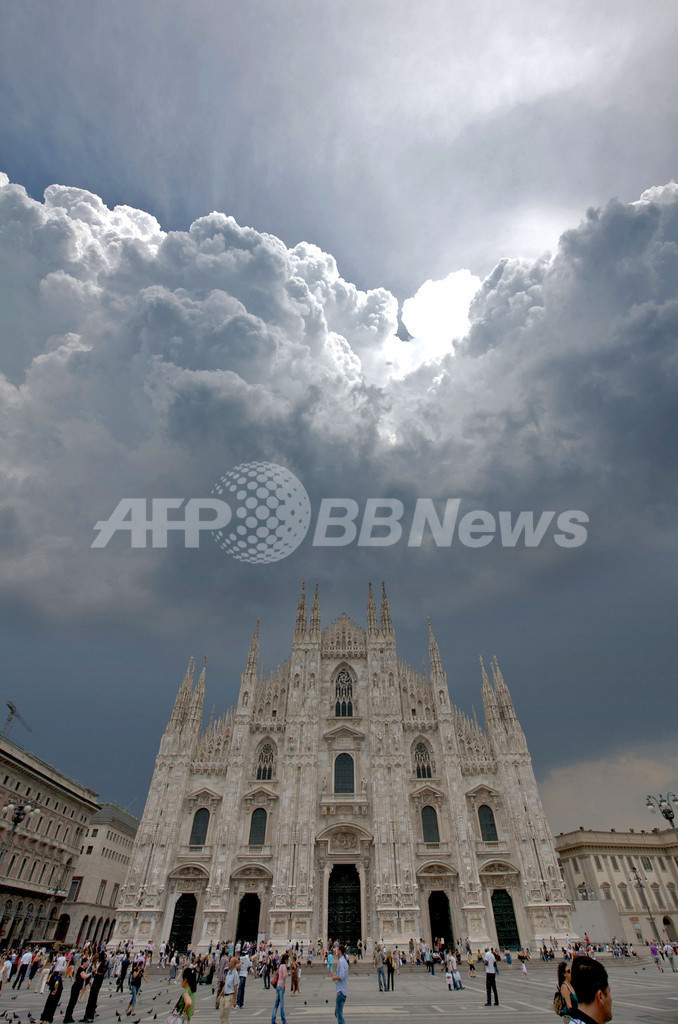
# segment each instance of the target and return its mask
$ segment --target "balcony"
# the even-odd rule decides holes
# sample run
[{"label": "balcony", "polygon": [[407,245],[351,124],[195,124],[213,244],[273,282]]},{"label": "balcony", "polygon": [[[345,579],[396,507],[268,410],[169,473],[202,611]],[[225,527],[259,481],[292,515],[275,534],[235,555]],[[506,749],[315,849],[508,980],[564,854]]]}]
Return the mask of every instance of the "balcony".
[{"label": "balcony", "polygon": [[321,814],[333,816],[352,816],[356,815],[363,816],[367,815],[368,806],[368,802],[366,794],[361,792],[360,794],[323,794],[320,801]]}]

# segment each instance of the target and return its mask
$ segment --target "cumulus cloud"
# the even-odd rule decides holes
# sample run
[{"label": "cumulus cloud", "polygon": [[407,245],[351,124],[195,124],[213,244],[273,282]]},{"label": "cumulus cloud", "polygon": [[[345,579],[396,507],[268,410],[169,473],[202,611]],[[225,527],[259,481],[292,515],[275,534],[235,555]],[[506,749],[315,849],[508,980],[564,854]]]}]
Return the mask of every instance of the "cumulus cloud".
[{"label": "cumulus cloud", "polygon": [[[628,631],[659,635],[664,676],[669,676],[666,630],[672,635],[675,576],[667,570],[675,550],[678,294],[678,188],[673,184],[647,191],[634,205],[612,202],[563,235],[554,257],[501,260],[478,288],[467,271],[423,286],[407,307],[407,325],[421,335],[407,342],[398,337],[398,302],[385,288],[363,291],[342,277],[334,258],[307,241],[292,248],[219,212],[199,219],[186,231],[167,231],[149,214],[125,206],[109,210],[99,198],[76,188],[51,186],[40,203],[3,177],[0,183],[0,437],[0,600],[57,623],[116,622],[162,632],[189,652],[197,629],[210,653],[223,643],[223,607],[229,607],[231,637],[238,640],[265,603],[283,638],[290,579],[318,577],[328,598],[355,613],[346,595],[361,593],[367,574],[388,579],[407,624],[436,609],[445,622],[462,621],[466,643],[484,645],[488,628],[526,669],[516,677],[531,746],[550,764],[556,753],[541,742],[539,644],[571,639],[566,655],[619,639],[629,661]],[[93,524],[109,515],[122,497],[205,496],[222,472],[253,458],[281,463],[301,477],[315,505],[324,496],[460,497],[469,509],[582,509],[591,515],[589,542],[577,559],[552,545],[514,552],[392,548],[315,550],[309,541],[262,579],[216,550],[131,550],[125,537],[93,552]],[[576,716],[577,703],[598,688],[617,727],[626,731],[617,683],[579,665],[573,682],[568,757],[593,738]],[[419,633],[407,626],[398,642],[421,653]],[[440,639],[447,658],[456,654],[452,631]],[[663,570],[642,562],[655,551]],[[565,793],[546,780],[557,804]],[[633,722],[653,714],[641,704]],[[596,631],[581,639],[595,616]]]},{"label": "cumulus cloud", "polygon": [[[468,493],[513,507],[575,507],[615,514],[610,531],[621,536],[638,513],[666,541],[675,486],[676,349],[678,318],[678,190],[674,184],[648,191],[632,206],[613,202],[564,235],[556,255],[535,261],[502,260],[481,285],[467,270],[424,285],[405,305],[403,319],[416,338],[408,342],[397,337],[398,303],[385,288],[364,292],[342,278],[333,257],[307,242],[291,248],[218,212],[199,219],[185,232],[165,232],[152,216],[125,206],[109,210],[98,197],[73,187],[51,186],[40,204],[4,178],[0,193],[0,258],[4,320],[0,356],[3,432],[3,516],[12,526],[4,545],[4,584],[62,609],[132,594],[149,569],[143,556],[128,560],[104,585],[88,561],[91,526],[123,495],[204,488],[216,473],[250,457],[269,457],[295,468],[312,489],[314,473],[325,485],[338,471],[359,492],[364,482],[433,495]],[[66,571],[70,558],[78,563],[78,573]],[[454,358],[449,343],[461,334]]]}]

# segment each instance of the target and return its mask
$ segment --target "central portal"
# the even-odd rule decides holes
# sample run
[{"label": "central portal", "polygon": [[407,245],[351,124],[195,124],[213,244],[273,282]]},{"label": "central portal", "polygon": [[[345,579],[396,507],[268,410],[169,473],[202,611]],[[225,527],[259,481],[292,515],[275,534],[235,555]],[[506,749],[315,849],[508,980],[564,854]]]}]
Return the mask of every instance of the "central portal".
[{"label": "central portal", "polygon": [[352,950],[356,949],[358,940],[362,938],[360,878],[356,866],[352,864],[335,864],[330,875],[328,889],[328,938],[350,946]]}]

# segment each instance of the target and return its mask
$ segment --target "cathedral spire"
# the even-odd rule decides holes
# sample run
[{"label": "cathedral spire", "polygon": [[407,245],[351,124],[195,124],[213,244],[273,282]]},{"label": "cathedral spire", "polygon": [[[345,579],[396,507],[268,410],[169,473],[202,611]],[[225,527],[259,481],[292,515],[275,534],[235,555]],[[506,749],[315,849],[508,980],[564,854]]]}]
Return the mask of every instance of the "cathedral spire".
[{"label": "cathedral spire", "polygon": [[191,696],[190,712],[190,716],[194,721],[201,722],[202,718],[205,693],[205,683],[207,656],[205,656],[203,667],[197,684]]},{"label": "cathedral spire", "polygon": [[181,684],[178,690],[171,717],[172,720],[180,720],[184,718],[188,709],[191,699],[195,667],[195,663],[193,657],[191,657]]},{"label": "cathedral spire", "polygon": [[368,582],[368,589],[367,616],[367,632],[368,636],[375,636],[378,631],[376,612],[376,608],[373,597],[372,588],[372,583]]},{"label": "cathedral spire", "polygon": [[305,583],[302,581],[301,595],[297,611],[296,626],[295,631],[298,638],[301,638],[307,629],[307,616],[305,596]]},{"label": "cathedral spire", "polygon": [[259,655],[259,618],[257,618],[254,634],[250,645],[247,662],[246,673],[256,677],[257,666]]},{"label": "cathedral spire", "polygon": [[389,606],[384,582],[382,582],[382,600],[380,616],[380,628],[383,635],[393,635],[393,629]]},{"label": "cathedral spire", "polygon": [[433,631],[430,617],[428,617],[429,645],[429,658],[432,675],[438,675],[442,674],[442,665],[438,646]]},{"label": "cathedral spire", "polygon": [[479,656],[482,678],[482,695],[486,724],[489,727],[499,719],[496,695],[489,681],[485,668],[482,656]]},{"label": "cathedral spire", "polygon": [[509,739],[508,741],[510,749],[522,753],[527,753],[527,743],[518,719],[508,687],[504,680],[495,654],[491,664],[499,715]]},{"label": "cathedral spire", "polygon": [[494,655],[491,664],[495,692],[497,696],[497,701],[505,718],[517,719],[511,696],[500,669],[496,655]]},{"label": "cathedral spire", "polygon": [[321,625],[318,589],[318,582],[315,583],[314,597],[311,609],[310,622],[310,630],[312,635],[317,639],[320,635],[320,629]]}]

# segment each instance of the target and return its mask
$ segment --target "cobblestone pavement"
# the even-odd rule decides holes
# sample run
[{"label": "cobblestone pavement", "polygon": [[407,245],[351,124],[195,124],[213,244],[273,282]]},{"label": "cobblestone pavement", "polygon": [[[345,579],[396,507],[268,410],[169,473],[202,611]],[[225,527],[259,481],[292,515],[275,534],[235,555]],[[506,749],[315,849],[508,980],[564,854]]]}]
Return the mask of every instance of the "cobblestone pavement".
[{"label": "cobblestone pavement", "polygon": [[[377,1024],[402,1020],[418,1024],[452,1019],[467,1024],[484,1024],[488,1019],[529,1024],[556,1020],[551,1001],[555,990],[555,965],[534,964],[525,980],[518,969],[508,970],[504,965],[498,978],[499,1007],[484,1007],[485,987],[481,970],[474,980],[463,976],[464,990],[449,992],[442,972],[432,977],[422,968],[405,968],[395,977],[395,992],[379,993],[376,973],[365,966],[349,975],[349,995],[344,1012],[346,1024]],[[608,966],[613,999],[613,1020],[619,1024],[678,1023],[678,973],[659,973],[652,963],[611,962]],[[118,1014],[131,1024],[162,1023],[179,995],[181,986],[168,983],[166,972],[152,967],[137,1004],[137,1012],[126,1018],[124,1013],[130,994],[115,994],[113,981],[104,983],[98,1005],[97,1024],[119,1024]],[[325,970],[318,966],[302,971],[301,994],[294,997],[286,991],[286,1012],[288,1024],[334,1024],[334,985]],[[32,1024],[31,1017],[38,1022],[46,997],[24,987],[17,992],[6,986],[0,998],[0,1014],[3,1024]],[[231,1012],[231,1024],[269,1024],[275,995],[264,989],[262,981],[248,978],[244,1009]],[[193,1024],[218,1024],[219,1017],[209,986],[200,986]],[[61,1024],[71,984],[69,978],[53,1024]],[[81,1001],[74,1014],[76,1022],[83,1016],[85,1003]]]}]

